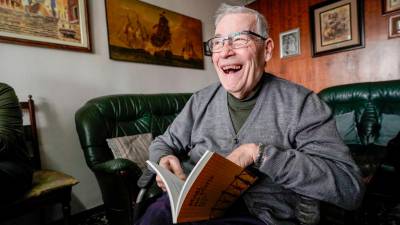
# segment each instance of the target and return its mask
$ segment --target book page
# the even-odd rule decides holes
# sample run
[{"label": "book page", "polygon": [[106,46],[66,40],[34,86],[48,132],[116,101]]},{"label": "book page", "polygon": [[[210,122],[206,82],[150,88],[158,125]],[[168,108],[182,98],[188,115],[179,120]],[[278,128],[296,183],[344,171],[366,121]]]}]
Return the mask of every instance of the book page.
[{"label": "book page", "polygon": [[[200,165],[196,165],[194,169],[194,174],[190,174],[190,178],[185,185],[179,200],[177,222],[189,222],[205,220],[221,217],[225,212],[240,196],[247,189],[257,180],[257,177],[250,173],[248,171],[216,153],[207,153],[209,158],[208,160],[200,160]],[[190,181],[192,185],[188,185]]]},{"label": "book page", "polygon": [[146,163],[159,175],[166,186],[167,191],[169,196],[173,218],[176,218],[176,206],[178,201],[179,195],[183,187],[184,183],[184,181],[180,180],[177,176],[168,170],[151,161],[147,160]]},{"label": "book page", "polygon": [[179,197],[177,207],[177,211],[179,211],[188,192],[196,179],[207,163],[214,153],[210,151],[206,151],[197,163],[187,178],[184,185]]}]

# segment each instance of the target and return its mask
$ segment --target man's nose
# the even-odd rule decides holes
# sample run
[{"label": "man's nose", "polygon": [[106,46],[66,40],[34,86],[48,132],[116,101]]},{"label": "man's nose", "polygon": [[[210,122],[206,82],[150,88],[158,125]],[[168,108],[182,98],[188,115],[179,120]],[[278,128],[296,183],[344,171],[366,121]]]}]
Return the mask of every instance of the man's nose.
[{"label": "man's nose", "polygon": [[224,40],[223,46],[220,54],[224,57],[232,55],[234,52],[232,47],[232,43],[229,39],[225,39],[227,40]]}]

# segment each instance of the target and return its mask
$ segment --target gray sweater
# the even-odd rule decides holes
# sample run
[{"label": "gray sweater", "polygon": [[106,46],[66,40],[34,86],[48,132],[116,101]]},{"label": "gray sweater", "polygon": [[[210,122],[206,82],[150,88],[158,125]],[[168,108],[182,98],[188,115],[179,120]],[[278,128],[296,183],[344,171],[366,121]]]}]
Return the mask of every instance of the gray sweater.
[{"label": "gray sweater", "polygon": [[227,91],[218,83],[207,87],[193,94],[182,111],[176,118],[164,134],[156,138],[150,146],[150,160],[158,162],[161,157],[169,154],[180,155],[188,155],[193,163],[197,162],[206,150],[215,151],[225,156],[241,145],[247,143],[263,143],[265,147],[265,157],[259,169],[264,175],[260,181],[246,192],[243,196],[249,211],[267,224],[291,224],[295,216],[295,208],[299,200],[299,194],[337,205],[346,209],[355,209],[361,202],[364,190],[359,170],[350,155],[347,147],[341,140],[336,128],[332,114],[328,106],[320,100],[316,94],[306,88],[266,73],[261,80],[262,87],[255,106],[247,119],[237,134],[234,129],[230,118],[227,103]]}]

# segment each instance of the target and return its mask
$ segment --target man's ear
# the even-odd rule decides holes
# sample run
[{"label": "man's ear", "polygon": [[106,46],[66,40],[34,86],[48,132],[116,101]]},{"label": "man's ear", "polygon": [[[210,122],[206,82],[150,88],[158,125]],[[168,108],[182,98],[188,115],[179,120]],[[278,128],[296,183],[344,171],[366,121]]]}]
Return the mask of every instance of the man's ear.
[{"label": "man's ear", "polygon": [[270,38],[269,38],[264,42],[266,43],[265,48],[265,60],[266,62],[270,60],[272,58],[272,54],[274,47],[274,43],[272,39]]}]

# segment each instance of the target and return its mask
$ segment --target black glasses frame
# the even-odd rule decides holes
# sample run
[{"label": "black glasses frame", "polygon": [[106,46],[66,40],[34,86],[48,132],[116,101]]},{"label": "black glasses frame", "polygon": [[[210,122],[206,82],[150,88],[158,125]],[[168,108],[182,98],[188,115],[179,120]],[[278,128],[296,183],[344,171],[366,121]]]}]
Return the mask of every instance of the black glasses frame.
[{"label": "black glasses frame", "polygon": [[[256,33],[249,30],[244,30],[246,31],[241,31],[232,33],[226,36],[223,40],[225,40],[241,34],[245,34],[252,35],[261,39],[265,41],[268,38],[261,36],[262,35]],[[206,42],[207,47],[207,51],[208,50],[213,53],[217,52],[219,51],[213,51],[212,44],[212,40],[216,39],[217,38],[222,38],[220,37],[214,37],[210,39]]]}]

